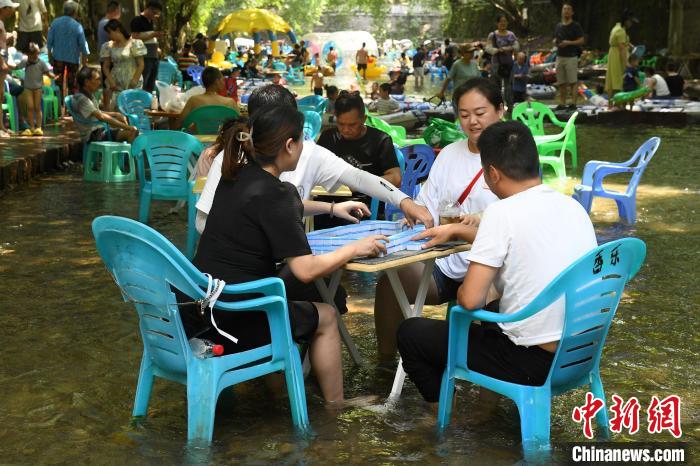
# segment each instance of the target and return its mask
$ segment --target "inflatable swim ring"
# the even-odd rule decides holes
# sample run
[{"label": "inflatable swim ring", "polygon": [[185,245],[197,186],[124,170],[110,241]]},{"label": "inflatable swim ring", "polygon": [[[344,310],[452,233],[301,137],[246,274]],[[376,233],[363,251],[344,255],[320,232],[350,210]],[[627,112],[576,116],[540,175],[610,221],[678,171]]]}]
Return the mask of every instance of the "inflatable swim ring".
[{"label": "inflatable swim ring", "polygon": [[650,92],[649,88],[645,86],[640,88],[633,91],[625,92],[618,92],[612,97],[611,102],[614,105],[624,104],[629,103],[646,95]]}]

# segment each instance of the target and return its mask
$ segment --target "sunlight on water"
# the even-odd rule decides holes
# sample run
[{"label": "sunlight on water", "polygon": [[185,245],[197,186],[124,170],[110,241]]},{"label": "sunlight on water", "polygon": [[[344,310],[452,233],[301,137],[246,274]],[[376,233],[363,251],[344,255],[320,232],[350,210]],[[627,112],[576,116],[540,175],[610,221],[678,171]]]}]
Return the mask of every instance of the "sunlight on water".
[{"label": "sunlight on water", "polygon": [[[476,402],[475,389],[465,384],[459,392],[453,425],[442,438],[435,435],[434,418],[410,382],[396,405],[383,405],[393,379],[392,371],[376,366],[373,312],[374,275],[348,274],[343,281],[352,300],[345,320],[368,366],[355,368],[345,353],[345,378],[347,396],[376,394],[382,397],[373,407],[345,411],[337,418],[324,410],[314,379],[307,380],[309,414],[315,435],[299,439],[292,430],[288,405],[272,401],[261,382],[242,384],[233,394],[225,392],[219,404],[212,448],[186,447],[186,404],[184,387],[160,380],[155,384],[147,420],[131,423],[130,416],[142,348],[133,307],[124,303],[94,249],[90,223],[95,216],[109,214],[137,217],[138,193],[136,184],[109,185],[83,182],[79,173],[53,175],[2,198],[0,222],[0,288],[4,321],[0,333],[4,351],[0,383],[3,422],[0,426],[1,462],[31,464],[53,462],[84,464],[181,463],[313,463],[512,464],[520,460],[518,415],[512,403],[501,401],[495,420],[477,429],[466,422]],[[638,197],[639,222],[634,226],[619,224],[614,203],[595,201],[593,217],[600,242],[636,235],[648,243],[648,256],[644,267],[628,287],[610,333],[602,361],[602,375],[608,395],[637,396],[645,408],[651,396],[681,395],[684,438],[696,446],[699,437],[698,378],[698,273],[700,133],[696,128],[658,128],[641,126],[618,128],[578,125],[579,165],[561,189],[570,193],[588,159],[625,161],[644,140],[657,134],[663,141],[642,180]],[[555,444],[582,440],[580,428],[571,421],[572,407],[583,402],[583,391],[578,390],[557,398],[552,409],[552,439]],[[151,225],[180,246],[185,245],[186,211],[168,215],[170,203],[154,202]],[[670,435],[639,434],[622,439],[671,441]],[[442,319],[446,306],[426,307],[425,315]],[[620,180],[612,187],[623,189]]]}]

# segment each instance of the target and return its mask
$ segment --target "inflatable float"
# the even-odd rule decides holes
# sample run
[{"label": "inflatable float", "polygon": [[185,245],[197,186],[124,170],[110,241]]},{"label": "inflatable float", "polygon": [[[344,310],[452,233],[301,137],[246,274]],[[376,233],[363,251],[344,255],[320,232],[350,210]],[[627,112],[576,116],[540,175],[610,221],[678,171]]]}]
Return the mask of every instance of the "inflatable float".
[{"label": "inflatable float", "polygon": [[621,105],[631,103],[638,99],[643,97],[651,92],[649,88],[645,86],[640,88],[633,91],[625,92],[619,92],[614,95],[610,100],[613,105]]},{"label": "inflatable float", "polygon": [[555,98],[557,91],[556,87],[550,85],[538,84],[527,84],[527,94],[535,99],[551,99]]}]

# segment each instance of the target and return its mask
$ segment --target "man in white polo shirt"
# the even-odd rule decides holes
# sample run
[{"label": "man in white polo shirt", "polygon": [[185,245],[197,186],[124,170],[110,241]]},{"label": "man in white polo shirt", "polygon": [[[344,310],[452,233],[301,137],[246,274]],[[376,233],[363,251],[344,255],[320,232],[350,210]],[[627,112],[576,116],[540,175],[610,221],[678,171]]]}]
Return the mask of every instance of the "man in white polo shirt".
[{"label": "man in white polo shirt", "polygon": [[[483,132],[478,142],[486,184],[501,199],[487,207],[478,226],[452,224],[434,227],[419,236],[433,238],[427,246],[457,238],[474,242],[468,257],[470,265],[458,293],[458,303],[468,309],[485,309],[507,314],[514,313],[525,307],[560,273],[580,257],[598,245],[589,215],[576,201],[541,183],[537,150],[529,129],[520,122],[508,121],[492,125]],[[518,322],[497,324],[483,323],[464,330],[469,332],[467,365],[470,369],[511,383],[538,386],[546,380],[563,329],[564,303],[560,300],[530,317]],[[422,318],[414,318],[405,320],[399,329],[397,338],[404,368],[427,402],[438,403],[442,374],[447,363],[448,321]],[[490,300],[489,290],[493,286],[500,296],[500,300]]]}]

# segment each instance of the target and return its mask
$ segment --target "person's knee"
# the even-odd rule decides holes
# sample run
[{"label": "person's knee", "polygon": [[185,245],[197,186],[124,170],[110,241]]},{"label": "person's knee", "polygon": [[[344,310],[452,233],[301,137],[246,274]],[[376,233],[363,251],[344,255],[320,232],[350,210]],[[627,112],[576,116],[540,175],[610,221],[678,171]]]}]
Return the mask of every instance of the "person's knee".
[{"label": "person's knee", "polygon": [[417,337],[423,332],[423,318],[415,317],[406,319],[399,325],[397,332],[397,345],[401,353],[404,354],[406,348],[416,341]]},{"label": "person's knee", "polygon": [[318,326],[319,330],[323,331],[327,331],[335,329],[337,330],[337,313],[335,309],[331,306],[325,303],[315,303],[319,316],[319,321]]}]

